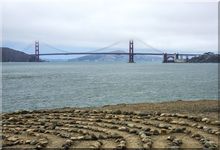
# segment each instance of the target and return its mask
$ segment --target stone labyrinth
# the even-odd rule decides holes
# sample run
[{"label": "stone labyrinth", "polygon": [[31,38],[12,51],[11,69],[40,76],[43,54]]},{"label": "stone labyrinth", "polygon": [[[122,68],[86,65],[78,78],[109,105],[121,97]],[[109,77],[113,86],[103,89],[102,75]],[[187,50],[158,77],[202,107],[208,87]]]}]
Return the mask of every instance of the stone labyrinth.
[{"label": "stone labyrinth", "polygon": [[70,110],[52,110],[42,111],[42,110],[27,112],[29,111],[23,111],[7,114],[2,114],[2,145],[4,149],[19,148],[34,148],[38,149],[51,148],[67,149],[76,148],[90,148],[99,149],[110,148],[117,149],[136,148],[141,149],[164,148],[197,148],[218,149],[218,141],[220,133],[219,131],[220,121],[212,120],[208,118],[172,113],[160,113],[132,112],[116,110],[98,110],[72,109]]}]

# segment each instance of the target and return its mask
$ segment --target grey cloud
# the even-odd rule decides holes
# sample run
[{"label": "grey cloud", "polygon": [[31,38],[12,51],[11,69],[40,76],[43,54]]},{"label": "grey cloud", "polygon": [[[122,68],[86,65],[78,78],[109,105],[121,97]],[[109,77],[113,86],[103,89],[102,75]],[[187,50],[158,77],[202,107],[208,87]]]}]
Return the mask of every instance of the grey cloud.
[{"label": "grey cloud", "polygon": [[172,2],[168,3],[150,3],[145,0],[126,1],[110,0],[84,0],[62,1],[34,1],[30,2],[21,0],[16,2],[10,2],[4,1],[3,6],[3,36],[5,41],[17,41],[27,43],[36,39],[58,45],[67,45],[71,47],[80,46],[102,47],[103,45],[112,43],[119,40],[127,40],[136,37],[141,39],[160,49],[184,49],[185,51],[197,49],[205,51],[209,49],[216,51],[217,49],[218,12],[217,3],[212,2],[212,3],[201,2],[193,3],[176,3]]}]

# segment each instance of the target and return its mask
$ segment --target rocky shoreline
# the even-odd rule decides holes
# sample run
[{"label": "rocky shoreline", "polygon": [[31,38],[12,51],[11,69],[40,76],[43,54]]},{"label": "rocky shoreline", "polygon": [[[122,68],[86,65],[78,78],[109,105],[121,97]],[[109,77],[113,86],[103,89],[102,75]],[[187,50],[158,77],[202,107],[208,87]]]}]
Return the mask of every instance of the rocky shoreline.
[{"label": "rocky shoreline", "polygon": [[220,122],[218,119],[218,100],[201,100],[199,101],[181,101],[158,103],[130,104],[123,104],[92,108],[69,108],[46,110],[22,111],[11,113],[6,113],[2,114],[2,142],[3,148],[9,149],[14,148],[34,148],[38,149],[53,148],[65,149],[78,148],[83,148],[102,149],[109,148],[114,149],[137,148],[143,149],[160,148],[197,148],[218,149],[219,145],[220,130],[219,132]]}]

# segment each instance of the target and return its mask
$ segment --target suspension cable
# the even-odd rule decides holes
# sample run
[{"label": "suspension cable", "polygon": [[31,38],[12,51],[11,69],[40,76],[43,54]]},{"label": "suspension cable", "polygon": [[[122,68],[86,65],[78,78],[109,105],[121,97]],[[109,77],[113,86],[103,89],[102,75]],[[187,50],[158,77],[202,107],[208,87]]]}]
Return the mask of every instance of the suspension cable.
[{"label": "suspension cable", "polygon": [[152,50],[162,53],[164,52],[156,48],[145,42],[143,40],[137,39],[139,41],[143,44],[148,48],[154,49]]},{"label": "suspension cable", "polygon": [[[110,48],[120,43],[122,41],[117,41],[119,42],[116,42],[110,45],[106,46],[102,48],[96,49],[91,51],[87,51],[87,53],[96,52],[104,50],[108,48]],[[43,42],[46,46],[59,51],[67,53],[72,53],[70,51],[62,50],[64,49],[57,48],[47,43]]]}]

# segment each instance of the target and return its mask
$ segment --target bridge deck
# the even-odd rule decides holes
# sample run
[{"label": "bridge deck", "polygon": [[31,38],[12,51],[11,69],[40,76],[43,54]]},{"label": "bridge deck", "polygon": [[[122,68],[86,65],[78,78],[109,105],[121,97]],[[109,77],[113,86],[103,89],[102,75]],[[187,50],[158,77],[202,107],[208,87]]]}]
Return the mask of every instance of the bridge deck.
[{"label": "bridge deck", "polygon": [[[129,53],[116,53],[104,52],[100,53],[86,52],[73,52],[71,53],[45,53],[39,54],[40,56],[53,55],[129,55]],[[165,54],[163,53],[133,53],[133,55],[155,55],[162,56]],[[202,54],[190,54],[186,53],[184,54],[179,54],[177,55],[188,56],[197,56]],[[173,55],[175,54],[167,53],[167,55]],[[36,54],[31,54],[34,55]]]}]

